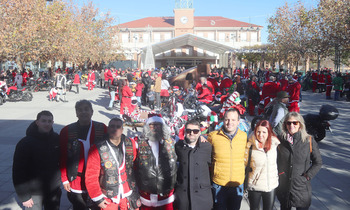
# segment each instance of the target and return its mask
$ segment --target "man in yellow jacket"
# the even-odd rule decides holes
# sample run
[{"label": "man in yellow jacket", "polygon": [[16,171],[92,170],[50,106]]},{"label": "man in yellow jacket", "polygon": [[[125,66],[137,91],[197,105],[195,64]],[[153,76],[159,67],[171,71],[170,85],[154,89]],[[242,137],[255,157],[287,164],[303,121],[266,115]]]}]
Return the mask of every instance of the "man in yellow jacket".
[{"label": "man in yellow jacket", "polygon": [[243,185],[245,174],[244,159],[245,149],[247,141],[247,137],[246,133],[238,129],[240,117],[238,110],[234,109],[229,109],[224,116],[224,125],[222,129],[209,133],[208,140],[212,145],[212,171],[213,187],[215,190],[215,200],[214,209],[240,209],[241,203],[243,196]]}]

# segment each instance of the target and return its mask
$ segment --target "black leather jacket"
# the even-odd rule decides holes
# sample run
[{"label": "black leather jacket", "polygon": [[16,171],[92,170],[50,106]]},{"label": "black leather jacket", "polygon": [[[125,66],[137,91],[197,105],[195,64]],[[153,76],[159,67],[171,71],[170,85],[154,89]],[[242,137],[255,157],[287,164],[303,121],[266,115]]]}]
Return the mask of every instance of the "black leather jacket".
[{"label": "black leather jacket", "polygon": [[176,182],[177,164],[176,166],[177,157],[175,152],[174,143],[176,143],[172,140],[162,140],[159,144],[159,153],[158,166],[156,166],[156,160],[152,152],[152,150],[147,140],[143,139],[139,139],[138,143],[139,147],[138,152],[138,156],[136,160],[136,182],[139,189],[145,192],[153,194],[168,194],[175,186]]}]

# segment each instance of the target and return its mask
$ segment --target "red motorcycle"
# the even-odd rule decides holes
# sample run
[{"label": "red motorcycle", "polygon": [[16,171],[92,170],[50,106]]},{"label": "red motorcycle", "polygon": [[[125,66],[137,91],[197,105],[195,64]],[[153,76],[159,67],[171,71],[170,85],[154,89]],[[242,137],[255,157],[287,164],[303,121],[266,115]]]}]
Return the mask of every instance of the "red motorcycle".
[{"label": "red motorcycle", "polygon": [[14,101],[12,102],[21,101],[32,101],[33,95],[25,88],[24,88],[20,90],[15,86],[12,86],[8,88],[6,93],[8,98],[8,101]]}]

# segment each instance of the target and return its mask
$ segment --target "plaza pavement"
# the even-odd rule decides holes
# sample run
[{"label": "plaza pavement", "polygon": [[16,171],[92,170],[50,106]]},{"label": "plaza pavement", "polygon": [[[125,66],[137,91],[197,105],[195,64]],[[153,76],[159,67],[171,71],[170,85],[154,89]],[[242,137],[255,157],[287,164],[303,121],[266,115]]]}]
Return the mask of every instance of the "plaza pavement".
[{"label": "plaza pavement", "polygon": [[[34,97],[32,102],[7,102],[0,107],[0,210],[14,210],[21,209],[12,184],[12,162],[14,150],[17,143],[25,134],[26,129],[31,122],[36,118],[36,114],[42,110],[50,110],[54,116],[54,131],[59,132],[65,125],[77,121],[74,108],[75,102],[81,99],[86,99],[92,101],[94,111],[93,120],[106,123],[120,112],[116,110],[112,111],[105,110],[109,101],[108,90],[97,88],[93,91],[89,91],[85,88],[80,88],[80,94],[76,94],[72,91],[67,94],[68,103],[58,102],[48,102],[48,92],[41,92],[33,93]],[[342,210],[350,209],[350,145],[349,141],[350,137],[350,110],[349,108],[350,102],[342,101],[337,102],[326,100],[324,93],[317,93],[303,92],[303,101],[301,104],[301,114],[317,113],[322,104],[331,104],[337,107],[341,113],[337,120],[331,121],[333,133],[327,132],[327,136],[319,145],[323,160],[323,166],[320,172],[312,181],[313,190],[312,205],[310,209],[319,209]],[[61,209],[66,210],[72,208],[63,189],[61,204]],[[139,135],[130,129],[124,129],[124,133],[129,136]],[[244,199],[241,210],[249,209],[248,203]],[[279,209],[277,199],[274,208]]]}]

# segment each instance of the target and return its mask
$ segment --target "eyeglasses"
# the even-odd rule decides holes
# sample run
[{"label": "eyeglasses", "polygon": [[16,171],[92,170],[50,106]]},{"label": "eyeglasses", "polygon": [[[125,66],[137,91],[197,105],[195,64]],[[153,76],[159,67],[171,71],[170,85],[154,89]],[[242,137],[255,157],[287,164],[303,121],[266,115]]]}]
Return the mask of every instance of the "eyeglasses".
[{"label": "eyeglasses", "polygon": [[187,134],[191,134],[192,131],[194,134],[198,134],[200,130],[198,129],[187,129],[185,130]]},{"label": "eyeglasses", "polygon": [[299,123],[299,121],[289,121],[285,123],[290,126],[291,124],[296,125],[300,124]]}]

